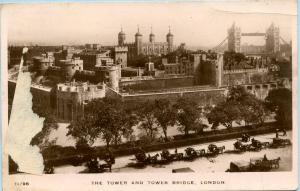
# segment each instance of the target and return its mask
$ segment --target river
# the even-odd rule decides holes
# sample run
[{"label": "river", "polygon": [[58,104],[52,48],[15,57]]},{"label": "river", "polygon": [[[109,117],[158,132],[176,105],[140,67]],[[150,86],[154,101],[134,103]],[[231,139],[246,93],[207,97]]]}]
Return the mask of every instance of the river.
[{"label": "river", "polygon": [[[231,154],[227,153],[221,154],[216,157],[212,158],[198,158],[195,160],[190,162],[188,161],[177,161],[166,165],[154,166],[149,165],[144,168],[140,169],[130,167],[126,167],[127,163],[134,162],[134,155],[129,156],[121,157],[116,158],[116,163],[113,165],[112,172],[116,172],[120,173],[125,172],[144,173],[167,172],[172,172],[172,169],[188,167],[197,172],[224,172],[229,168],[230,162],[243,160],[248,162],[252,158],[259,157],[263,157],[265,153],[269,159],[273,159],[279,157],[281,158],[280,163],[280,167],[271,171],[290,171],[292,168],[292,146],[285,146],[287,147],[274,149],[269,148],[254,152],[246,152],[238,154]],[[85,169],[84,165],[75,167],[70,165],[56,167],[54,173],[79,173]],[[237,140],[232,139],[230,140],[214,142],[217,146],[224,146],[227,148],[224,150],[233,150],[233,143]],[[265,142],[272,142],[272,138],[274,138],[276,134],[272,133],[273,134],[267,134],[256,136],[255,135],[255,139]],[[189,146],[197,149],[203,149],[207,150],[207,146],[211,143],[204,144],[200,144]],[[292,140],[292,132],[288,131],[286,136],[281,138],[287,138]],[[186,147],[178,148],[178,152],[183,152]],[[150,154],[151,156],[159,152],[151,152]],[[174,149],[168,150],[172,153],[174,153]]]}]

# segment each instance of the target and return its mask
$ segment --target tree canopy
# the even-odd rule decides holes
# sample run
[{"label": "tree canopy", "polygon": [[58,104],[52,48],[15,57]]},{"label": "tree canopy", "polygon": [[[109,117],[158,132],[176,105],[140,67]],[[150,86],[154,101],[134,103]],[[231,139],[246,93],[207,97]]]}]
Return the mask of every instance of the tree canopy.
[{"label": "tree canopy", "polygon": [[265,100],[266,105],[270,111],[275,112],[276,116],[275,118],[279,124],[285,127],[287,126],[291,126],[292,124],[292,93],[289,89],[283,88],[278,88],[280,89],[275,89],[271,90]]},{"label": "tree canopy", "polygon": [[165,140],[168,140],[167,131],[168,127],[174,125],[176,121],[176,114],[174,109],[171,104],[169,100],[165,99],[159,99],[155,101],[155,111],[154,115],[156,119],[159,126],[161,127],[165,137]]},{"label": "tree canopy", "polygon": [[137,114],[140,122],[139,128],[143,130],[150,139],[151,140],[153,140],[155,137],[158,131],[158,129],[156,124],[155,111],[155,105],[153,101],[148,100],[144,102],[143,102],[138,109],[138,110]]},{"label": "tree canopy", "polygon": [[264,106],[263,102],[255,97],[255,95],[251,94],[246,91],[244,87],[240,86],[230,88],[229,93],[225,101],[221,102],[208,113],[206,117],[211,124],[212,122],[214,129],[220,124],[224,125],[225,127],[230,128],[233,126],[233,122],[239,123],[243,120],[247,124],[262,124],[267,113],[267,111]]},{"label": "tree canopy", "polygon": [[181,98],[175,103],[174,107],[176,110],[176,117],[177,121],[182,125],[178,127],[178,129],[179,131],[184,132],[185,135],[188,135],[190,130],[194,130],[197,124],[198,126],[199,124],[199,109],[197,108],[197,104],[193,101],[189,99],[185,98]]},{"label": "tree canopy", "polygon": [[72,135],[74,137],[79,141],[88,143],[89,146],[91,146],[97,138],[102,138],[106,143],[107,148],[109,148],[112,142],[116,145],[121,142],[121,137],[132,133],[132,126],[137,123],[136,117],[131,113],[119,99],[103,98],[105,99],[95,99],[88,103],[85,109],[84,116],[70,125],[68,134]]}]

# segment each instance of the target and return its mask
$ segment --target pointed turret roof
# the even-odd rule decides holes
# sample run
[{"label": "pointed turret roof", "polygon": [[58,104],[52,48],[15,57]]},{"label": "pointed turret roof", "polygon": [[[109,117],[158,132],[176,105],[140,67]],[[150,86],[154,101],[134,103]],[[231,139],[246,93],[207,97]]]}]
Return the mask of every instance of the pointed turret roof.
[{"label": "pointed turret roof", "polygon": [[155,36],[152,31],[152,25],[151,28],[150,36]]},{"label": "pointed turret roof", "polygon": [[171,32],[170,25],[169,27],[169,31],[167,35],[168,36],[173,36],[173,34]]},{"label": "pointed turret roof", "polygon": [[142,36],[142,35],[139,30],[139,26],[138,25],[138,30],[136,34],[134,35],[137,36]]},{"label": "pointed turret roof", "polygon": [[120,30],[119,35],[125,35],[124,31],[123,33],[123,28],[121,26],[121,32]]}]

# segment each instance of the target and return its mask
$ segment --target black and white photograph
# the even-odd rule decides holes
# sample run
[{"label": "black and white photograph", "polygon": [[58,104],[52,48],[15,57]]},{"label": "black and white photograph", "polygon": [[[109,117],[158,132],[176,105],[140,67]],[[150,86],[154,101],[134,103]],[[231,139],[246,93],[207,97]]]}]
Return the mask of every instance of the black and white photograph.
[{"label": "black and white photograph", "polygon": [[[277,174],[273,181],[286,178],[279,173],[290,173],[295,177],[277,189],[290,188],[297,184],[297,155],[296,86],[297,74],[296,1],[270,1],[250,1],[167,3],[58,3],[32,4],[10,4],[2,6],[2,51],[6,54],[1,65],[6,94],[5,106],[2,112],[6,129],[3,134],[7,179],[12,179],[13,186],[22,190],[34,183],[26,182],[26,176],[50,177],[76,175],[72,187],[79,183],[81,175],[89,175],[93,177],[118,176],[118,180],[101,182],[101,178],[93,179],[88,183],[97,185],[148,184],[193,185],[192,190],[201,184],[227,185],[226,180],[215,176],[225,175],[242,178],[254,174],[265,176]],[[187,175],[195,178],[186,180],[164,181],[166,177],[182,177]],[[210,174],[211,179],[201,180],[197,178],[198,174]],[[148,175],[157,179],[144,181],[136,178]],[[49,190],[35,182],[35,189]],[[134,181],[121,181],[122,177],[133,177]],[[248,182],[246,177],[241,184]],[[99,186],[91,189],[101,190]]]}]

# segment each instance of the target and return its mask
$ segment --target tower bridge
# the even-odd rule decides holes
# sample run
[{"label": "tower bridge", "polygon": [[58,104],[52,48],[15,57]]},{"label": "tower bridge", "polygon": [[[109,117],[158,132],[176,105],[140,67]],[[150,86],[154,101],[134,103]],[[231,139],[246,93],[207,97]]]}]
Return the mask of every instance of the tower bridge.
[{"label": "tower bridge", "polygon": [[[280,32],[279,27],[276,27],[273,23],[267,28],[265,33],[261,32],[242,32],[240,27],[236,26],[234,22],[233,24],[229,29],[228,28],[227,35],[224,40],[223,40],[215,47],[211,50],[217,51],[227,42],[228,46],[227,50],[229,51],[240,52],[248,54],[257,54],[259,51],[259,54],[272,54],[280,51],[280,45],[281,41],[284,44],[289,44],[280,36]],[[265,45],[260,47],[257,46],[258,51],[253,52],[245,50],[242,49],[241,42],[242,37],[246,36],[258,37],[260,36],[265,38]]]}]

